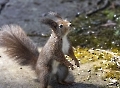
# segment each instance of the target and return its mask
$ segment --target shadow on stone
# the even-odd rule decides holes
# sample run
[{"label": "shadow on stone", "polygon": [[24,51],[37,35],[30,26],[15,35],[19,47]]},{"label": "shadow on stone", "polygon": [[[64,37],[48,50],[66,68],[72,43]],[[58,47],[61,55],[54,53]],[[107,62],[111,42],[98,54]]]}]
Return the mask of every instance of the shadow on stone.
[{"label": "shadow on stone", "polygon": [[102,88],[102,86],[98,85],[91,84],[83,83],[75,83],[72,85],[61,85],[54,81],[55,82],[52,82],[51,86],[54,88]]}]

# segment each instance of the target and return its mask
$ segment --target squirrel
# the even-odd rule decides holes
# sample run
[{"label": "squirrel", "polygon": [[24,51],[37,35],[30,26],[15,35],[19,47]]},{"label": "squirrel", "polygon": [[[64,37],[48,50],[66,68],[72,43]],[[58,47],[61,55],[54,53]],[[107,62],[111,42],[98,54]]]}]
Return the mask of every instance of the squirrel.
[{"label": "squirrel", "polygon": [[53,13],[51,14],[58,18],[59,19],[55,21],[51,19],[47,18],[43,19],[42,22],[43,23],[51,27],[52,33],[46,44],[44,46],[40,52],[39,54],[39,52],[36,45],[35,44],[26,34],[20,26],[13,24],[9,25],[5,25],[1,27],[0,36],[0,43],[2,46],[7,48],[7,50],[5,52],[9,57],[14,58],[22,65],[31,65],[34,70],[35,70],[37,75],[40,82],[40,88],[48,88],[49,86],[49,82],[53,74],[54,75],[55,75],[57,79],[57,81],[61,84],[68,84],[72,83],[70,82],[65,81],[66,77],[67,77],[69,72],[68,70],[69,66],[72,70],[73,69],[73,65],[66,59],[64,55],[68,55],[74,60],[76,65],[79,67],[79,62],[75,56],[73,52],[73,51],[72,47],[67,38],[67,34],[69,33],[71,24],[69,21],[62,19],[57,13]]}]

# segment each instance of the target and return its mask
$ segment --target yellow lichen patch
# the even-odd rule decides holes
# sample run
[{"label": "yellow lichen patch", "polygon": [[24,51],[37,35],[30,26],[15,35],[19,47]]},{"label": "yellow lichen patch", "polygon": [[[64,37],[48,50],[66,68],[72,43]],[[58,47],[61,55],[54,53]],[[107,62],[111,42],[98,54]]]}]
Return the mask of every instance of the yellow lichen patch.
[{"label": "yellow lichen patch", "polygon": [[113,57],[113,56],[109,51],[105,50],[98,49],[94,49],[82,48],[78,47],[74,50],[75,52],[75,54],[78,59],[80,59],[80,60],[82,64],[88,62],[100,60],[106,60],[110,61]]},{"label": "yellow lichen patch", "polygon": [[112,70],[107,70],[109,69],[105,70],[104,69],[103,75],[104,73],[103,78],[104,79],[108,79],[106,78],[113,79],[120,80],[120,71]]},{"label": "yellow lichen patch", "polygon": [[109,50],[99,49],[90,49],[86,48],[76,47],[74,50],[74,52],[77,58],[80,59],[81,64],[92,62],[96,62],[95,63],[93,66],[94,71],[102,71],[103,80],[104,79],[108,79],[113,78],[117,80],[120,79],[120,65],[119,67],[120,63],[120,58],[119,54],[120,56],[120,51],[116,49]]}]

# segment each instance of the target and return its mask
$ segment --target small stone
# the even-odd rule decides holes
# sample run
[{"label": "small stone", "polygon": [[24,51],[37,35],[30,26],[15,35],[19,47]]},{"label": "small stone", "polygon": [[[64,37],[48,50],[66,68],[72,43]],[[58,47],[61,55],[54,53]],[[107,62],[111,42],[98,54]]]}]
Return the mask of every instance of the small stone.
[{"label": "small stone", "polygon": [[91,72],[91,70],[88,70],[88,72]]}]

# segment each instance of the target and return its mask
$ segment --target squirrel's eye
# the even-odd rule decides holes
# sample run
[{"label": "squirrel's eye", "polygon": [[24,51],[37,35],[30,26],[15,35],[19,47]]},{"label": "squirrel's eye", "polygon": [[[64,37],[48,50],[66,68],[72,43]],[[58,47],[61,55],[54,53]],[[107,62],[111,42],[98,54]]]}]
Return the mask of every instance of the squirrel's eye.
[{"label": "squirrel's eye", "polygon": [[60,23],[59,28],[62,28],[64,26],[61,24]]},{"label": "squirrel's eye", "polygon": [[72,24],[69,24],[69,27],[72,27]]}]

